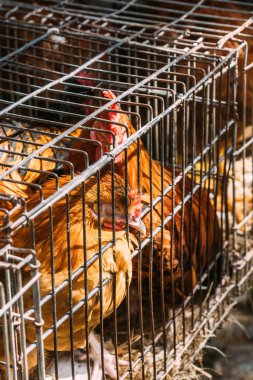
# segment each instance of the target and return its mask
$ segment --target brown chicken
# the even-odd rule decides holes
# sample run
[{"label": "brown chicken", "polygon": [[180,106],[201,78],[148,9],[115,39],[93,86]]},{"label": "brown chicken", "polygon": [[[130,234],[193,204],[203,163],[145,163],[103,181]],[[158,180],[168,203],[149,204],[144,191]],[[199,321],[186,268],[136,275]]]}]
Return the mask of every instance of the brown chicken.
[{"label": "brown chicken", "polygon": [[[98,214],[97,183],[96,178],[92,177],[85,182],[85,210],[82,209],[82,187],[80,186],[74,189],[69,196],[69,224],[70,242],[67,235],[66,199],[61,199],[53,208],[53,231],[54,283],[56,288],[71,276],[90,259],[95,259],[93,263],[88,267],[87,274],[88,291],[93,290],[100,285],[99,266],[99,259],[94,257],[99,250],[98,231]],[[131,282],[132,272],[131,251],[135,242],[134,234],[130,233],[130,244],[127,240],[124,229],[126,228],[125,191],[124,180],[115,174],[115,219],[116,243],[102,254],[102,281],[112,279],[112,274],[116,273],[116,307],[120,304],[125,296],[127,283],[126,278]],[[35,232],[35,250],[41,266],[40,291],[42,298],[52,292],[52,278],[50,258],[52,252],[50,246],[50,225],[49,212],[45,211],[34,220]],[[80,303],[79,311],[73,314],[73,346],[75,350],[86,346],[85,335],[85,309],[82,303],[85,296],[84,283],[85,270],[72,280],[72,292],[71,297],[72,307],[76,307]],[[100,185],[101,215],[101,235],[102,247],[112,241],[112,201],[111,174],[106,174],[101,179]],[[135,190],[130,190],[128,196],[129,226],[145,233],[145,227],[140,219],[141,207],[141,198]],[[98,294],[89,299],[87,316],[89,333],[100,323],[100,298]],[[71,351],[70,324],[69,318],[57,328],[57,337],[58,351]],[[33,248],[31,228],[29,226],[13,231],[13,247],[20,247]],[[69,287],[65,286],[56,294],[57,321],[70,312],[69,299]],[[103,288],[103,318],[113,312],[113,286],[111,280]],[[48,301],[42,307],[42,314],[44,321],[44,333],[54,325],[52,301]],[[33,323],[26,323],[26,337],[29,344],[36,339]],[[105,371],[113,378],[115,377],[114,360],[105,357]],[[48,180],[44,185],[45,198],[50,197],[55,191],[54,181]],[[36,191],[27,202],[28,209],[33,209],[40,201],[39,195]],[[44,341],[45,350],[54,350],[54,337],[51,333]],[[33,307],[31,294],[27,292],[24,296],[25,311]],[[34,350],[28,357],[29,369],[33,368],[36,364],[36,354]],[[83,234],[83,215],[85,211],[86,241],[86,249],[84,249]],[[72,179],[68,176],[59,177],[60,188]],[[90,343],[90,350],[97,350],[98,345],[93,336]],[[2,343],[0,347],[2,360],[4,355]],[[70,250],[70,264],[68,260],[68,246]],[[15,219],[22,215],[18,212]],[[30,274],[28,270],[26,275],[28,279]],[[99,354],[92,356],[98,358]]]},{"label": "brown chicken", "polygon": [[[192,290],[208,262],[213,260],[218,250],[219,232],[218,221],[206,190],[202,189],[195,192],[192,197],[193,202],[191,207],[191,199],[185,203],[183,210],[184,216],[182,221],[182,211],[175,212],[174,232],[172,229],[172,222],[167,223],[164,228],[164,238],[162,243],[161,233],[157,233],[154,238],[154,261],[155,279],[159,288],[160,277],[157,273],[161,264],[161,255],[163,256],[166,294],[169,295],[168,288],[171,282],[171,271],[173,270],[175,288],[179,294],[188,293]],[[165,189],[173,183],[171,169],[164,168],[164,181],[161,185],[162,167],[160,163],[150,159],[149,154],[140,140],[140,185],[143,192],[142,199],[144,203],[150,203],[150,195],[152,189],[152,200],[157,199]],[[126,114],[118,112],[120,109],[118,104],[114,104],[111,109],[100,114],[100,118],[112,121],[108,124],[98,120],[94,124],[94,128],[109,129],[115,134],[118,144],[124,139],[125,128],[113,123],[121,123],[127,127],[130,135],[136,132]],[[128,149],[128,182],[130,187],[137,188],[138,168],[137,142],[133,142]],[[153,231],[162,224],[162,211],[161,200],[153,207]],[[174,205],[175,209],[183,203],[183,191],[182,182],[174,185]],[[100,141],[105,152],[110,150],[112,141],[106,138],[104,133],[96,132],[91,137]],[[164,219],[172,214],[172,189],[164,197]],[[184,196],[191,194],[192,188],[191,178],[185,176],[185,191]],[[150,257],[150,250],[148,246],[143,254],[143,266],[148,268]],[[123,154],[118,159],[117,169],[124,177],[124,163]],[[150,223],[150,214],[146,214],[143,220],[149,233],[151,228]],[[104,91],[103,95],[111,100],[116,96],[110,91]],[[181,289],[182,273],[184,281],[184,290]],[[150,165],[152,165],[152,183],[150,176]],[[144,271],[144,277],[149,273]],[[172,242],[172,234],[175,234]]]},{"label": "brown chicken", "polygon": [[[37,183],[42,184],[50,175],[54,171],[58,172],[64,169],[65,174],[70,172],[71,164],[71,157],[77,157],[76,159],[83,162],[85,167],[85,163],[84,154],[80,154],[72,145],[75,145],[75,140],[83,130],[78,129],[70,133],[69,137],[62,139],[56,144],[46,149],[35,157],[32,158],[21,167],[11,172],[0,184],[0,193],[5,194],[19,196],[28,197],[32,190],[31,184]],[[4,174],[8,169],[18,164],[24,159],[62,133],[63,130],[54,126],[47,126],[41,123],[28,123],[6,118],[1,120],[0,129],[0,175]],[[86,149],[90,152],[94,151],[94,145],[90,139]]]},{"label": "brown chicken", "polygon": [[[216,116],[214,123],[209,117],[209,122],[214,130],[207,132],[209,126],[207,122],[204,134],[218,136],[219,130],[223,130],[230,120],[234,119],[233,109],[234,105],[233,97],[235,80],[237,80],[236,93],[236,111],[239,117],[235,117],[237,122],[237,144],[237,148],[241,146],[244,139],[246,141],[252,138],[252,116],[253,82],[252,70],[249,65],[253,62],[253,52],[252,21],[251,17],[252,7],[251,2],[226,2],[210,0],[205,0],[190,15],[180,22],[180,30],[179,34],[176,27],[174,31],[164,28],[164,32],[161,37],[165,44],[177,39],[185,29],[185,38],[191,40],[198,38],[201,33],[204,43],[210,43],[222,51],[217,50],[218,54],[225,57],[229,53],[238,48],[238,58],[236,72],[234,69],[226,71],[214,82],[216,86],[215,95],[216,100],[225,102],[223,107],[215,107],[215,112],[208,110]],[[200,154],[203,149],[201,145],[203,130],[203,108],[206,101],[196,102],[196,155]],[[234,123],[231,123],[228,133],[219,138],[219,144],[214,144],[214,149],[219,157],[223,157],[226,146],[233,146]],[[234,200],[236,203],[236,216],[238,224],[244,219],[243,208],[243,200],[239,191],[235,193],[236,199],[228,197],[228,208],[233,212]],[[196,62],[196,67],[189,72],[196,77],[197,83],[209,69],[200,57]],[[191,0],[184,4],[177,4],[176,10],[180,12],[188,12],[191,6],[196,6],[195,0]],[[184,61],[175,70],[178,74],[178,80],[184,80],[180,73],[188,74],[188,61]],[[222,211],[223,201],[221,195],[224,190],[222,180],[218,184],[218,208]],[[175,8],[170,14],[170,4],[166,6],[162,13],[163,17],[168,20],[175,17]],[[246,204],[246,215],[252,210],[252,196],[245,194]],[[224,175],[224,160],[218,166],[220,176]],[[179,129],[178,138],[178,150],[181,146],[182,136]],[[146,5],[154,5],[152,1],[146,1]],[[200,91],[198,96],[207,96]],[[189,134],[193,133],[189,124]],[[223,68],[229,67],[229,61]],[[211,187],[215,187],[211,181]]]},{"label": "brown chicken", "polygon": [[[49,128],[38,124],[30,124],[10,119],[3,119],[0,126],[0,157],[1,173],[3,173],[11,167],[22,161],[24,158],[52,140],[52,138],[61,133],[61,131],[53,127]],[[21,168],[11,173],[9,177],[14,180],[34,183],[41,175],[40,170],[45,171],[51,171],[55,169],[58,163],[57,160],[64,159],[64,151],[61,151],[60,147],[66,148],[65,144],[59,145],[58,150],[51,148],[46,150],[39,155],[40,158],[33,158],[24,166],[28,169]]]},{"label": "brown chicken", "polygon": [[[93,57],[100,53],[108,47],[108,42],[101,39],[99,42],[97,37],[88,33],[83,36],[67,32],[58,27],[60,23],[59,13],[56,17],[49,10],[41,9],[32,12],[27,9],[27,16],[23,11],[17,9],[11,12],[12,18],[18,20],[13,23],[8,19],[9,14],[0,26],[1,58],[8,57],[2,70],[1,93],[1,100],[3,103],[3,107],[16,101],[26,94],[30,94],[34,91],[47,85],[51,82],[56,81],[73,71]],[[40,99],[31,99],[30,104],[38,109],[32,110],[36,116],[37,110],[44,115],[49,107],[56,107],[61,94],[58,92],[66,89],[65,82],[59,82],[54,85],[53,89],[41,92]],[[31,116],[31,109],[23,109],[21,114]],[[101,66],[101,62],[92,64],[89,69],[95,69]],[[44,35],[48,35],[42,38],[31,46],[27,47],[33,41]],[[24,50],[15,55],[15,50],[22,49]],[[50,113],[51,118],[55,116]],[[14,56],[7,56],[14,53]],[[50,24],[47,29],[46,24]],[[93,44],[93,49],[89,48]],[[71,81],[72,80],[68,80],[68,85]],[[97,73],[98,78],[101,75]],[[53,22],[56,26],[54,29]],[[105,56],[102,60],[106,60]]]},{"label": "brown chicken", "polygon": [[[162,15],[165,24],[160,31],[158,41],[160,38],[159,45],[176,46],[182,48],[182,44],[178,41],[183,38],[181,34],[185,32],[183,40],[190,43],[201,36],[204,43],[211,43],[213,47],[235,49],[239,46],[240,41],[246,41],[247,45],[248,53],[246,61],[245,51],[243,47],[239,50],[238,61],[238,84],[236,92],[238,105],[239,121],[239,139],[242,132],[242,117],[244,105],[246,108],[246,125],[250,125],[252,121],[251,103],[253,91],[253,77],[248,70],[246,85],[246,104],[243,97],[244,77],[243,72],[244,64],[250,64],[253,60],[252,18],[251,20],[252,4],[250,1],[242,2],[206,0],[197,6],[194,11],[185,16],[190,10],[196,6],[196,0],[189,0],[183,3],[178,2],[175,6],[170,3],[163,2],[155,9],[155,13],[161,17]],[[230,78],[224,71],[223,76],[221,89],[219,89],[219,79],[214,83],[217,85],[216,92],[216,97],[217,101],[221,90],[221,99],[226,100],[228,90],[230,94],[230,101],[232,101],[232,97],[234,82],[233,74],[230,71]],[[184,81],[184,78],[180,76],[181,72],[187,73],[187,61],[181,61],[180,66],[175,69],[178,74],[178,80]],[[200,57],[196,61],[196,67],[204,69],[206,73],[209,70]],[[199,80],[203,75],[200,70],[191,69],[190,72]],[[151,6],[154,10],[155,1],[151,0],[144,0],[145,6]],[[171,25],[171,21],[183,16],[179,23],[179,27]],[[201,113],[196,112],[196,117],[201,120]],[[248,20],[248,25],[243,28],[239,29]],[[234,33],[229,38],[225,38],[230,32]],[[140,1],[140,9],[141,11],[144,2]],[[185,70],[182,69],[183,65],[186,66]],[[209,48],[212,57],[212,49]],[[218,55],[224,55],[220,51]],[[165,27],[168,21],[168,28]]]},{"label": "brown chicken", "polygon": [[[247,60],[245,60],[245,51],[242,47],[239,51],[238,62],[238,84],[236,92],[236,97],[238,104],[238,111],[239,115],[238,124],[239,128],[237,137],[240,139],[243,131],[242,129],[243,123],[243,110],[245,105],[246,107],[246,125],[250,125],[252,122],[252,108],[250,98],[252,101],[253,85],[253,80],[252,75],[248,72],[245,90],[246,90],[246,105],[244,100],[244,82],[243,73],[244,65],[253,62],[253,43],[250,28],[245,27],[243,31],[243,36],[239,35],[238,31],[234,38],[224,39],[221,37],[219,41],[217,41],[218,46],[233,49],[239,47],[239,41],[246,41],[248,52]],[[199,9],[198,13],[202,15],[201,20],[209,23],[212,16],[216,17],[216,22],[219,24],[218,29],[222,31],[225,36],[230,32],[236,30],[250,18],[250,13],[246,14],[247,8],[246,4],[241,5],[240,2],[235,3],[229,2],[224,5],[222,3],[217,6],[217,2],[210,0],[206,1],[205,7]],[[233,91],[234,79],[230,75],[229,86],[230,97]],[[226,100],[227,92],[227,88],[223,84],[222,91],[222,99]],[[213,29],[213,33],[217,36],[217,31]],[[233,28],[231,28],[231,20],[233,20]],[[251,7],[247,10],[251,11]],[[223,16],[226,21],[223,21]]]},{"label": "brown chicken", "polygon": [[[253,136],[252,121],[253,81],[252,69],[245,68],[253,63],[253,58],[252,18],[250,18],[252,10],[251,2],[244,2],[244,4],[229,2],[217,4],[217,2],[212,0],[207,0],[205,6],[197,11],[201,16],[201,20],[207,22],[210,29],[210,21],[214,21],[219,24],[217,28],[222,31],[224,36],[217,41],[218,48],[235,49],[241,47],[238,51],[238,60],[236,72],[237,79],[236,96],[237,105],[236,110],[238,114],[237,121],[237,131],[236,143],[237,149],[242,146],[244,141],[250,140]],[[251,212],[253,203],[253,196],[246,192],[242,198],[239,188],[236,191],[234,200],[228,193],[228,208],[233,213],[234,201],[236,204],[236,217],[238,224]],[[234,84],[234,75],[231,71],[229,76],[223,74],[223,84],[221,90],[221,99],[225,101],[230,97],[230,101],[232,101],[233,88]],[[224,138],[220,145],[220,156],[222,156],[226,146]],[[228,145],[232,146],[233,128],[228,134]],[[230,39],[226,38],[226,34],[237,29],[239,30]],[[227,121],[227,113],[223,111],[223,122]],[[247,21],[249,26],[239,29]],[[223,173],[223,162],[220,166],[220,173]],[[233,116],[232,110],[229,111],[230,118],[234,117]],[[217,94],[219,94],[219,81],[217,84]],[[246,208],[244,212],[244,196]],[[198,17],[197,16],[195,21],[197,25]],[[216,29],[212,33],[217,34]],[[241,155],[237,158],[241,159]],[[244,229],[244,225],[240,228]],[[225,83],[228,82],[228,87]]]}]

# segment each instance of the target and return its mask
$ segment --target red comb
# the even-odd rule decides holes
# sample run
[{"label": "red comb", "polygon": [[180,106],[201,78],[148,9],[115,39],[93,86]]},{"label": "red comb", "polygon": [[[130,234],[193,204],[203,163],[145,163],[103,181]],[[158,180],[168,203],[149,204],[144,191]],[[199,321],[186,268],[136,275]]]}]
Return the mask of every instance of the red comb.
[{"label": "red comb", "polygon": [[[124,129],[120,126],[114,124],[114,122],[120,122],[120,120],[121,114],[113,111],[108,111],[108,117],[111,122],[109,125],[110,130],[117,136],[121,131],[121,134],[124,133]],[[103,91],[104,98],[105,97],[109,99],[112,100],[116,99],[116,95],[111,91],[109,90],[105,90],[107,91]],[[119,104],[117,103],[114,104],[109,107],[109,108],[113,110],[120,110]]]},{"label": "red comb", "polygon": [[[116,95],[110,90],[105,90],[107,91],[103,91],[103,95],[104,97],[109,99],[112,100],[116,99]],[[115,110],[120,109],[118,103],[116,103],[112,105],[111,104],[110,108]]]},{"label": "red comb", "polygon": [[[102,145],[103,153],[107,152],[115,141],[115,146],[120,145],[124,140],[127,137],[125,128],[120,125],[114,123],[120,123],[125,125],[126,123],[124,115],[116,111],[120,111],[120,107],[117,102],[111,106],[110,106],[108,110],[105,110],[100,113],[100,118],[110,122],[95,121],[94,126],[95,128],[108,130],[113,133],[115,137],[111,135],[106,135],[102,133],[97,132],[91,132],[90,137],[91,139],[100,141]],[[115,94],[109,90],[103,91],[103,96],[108,99],[111,100],[117,99],[116,98]],[[115,159],[115,163],[120,163],[123,159],[123,153],[120,153]],[[99,154],[97,152],[96,157],[99,158]],[[110,147],[107,146],[110,145]]]}]

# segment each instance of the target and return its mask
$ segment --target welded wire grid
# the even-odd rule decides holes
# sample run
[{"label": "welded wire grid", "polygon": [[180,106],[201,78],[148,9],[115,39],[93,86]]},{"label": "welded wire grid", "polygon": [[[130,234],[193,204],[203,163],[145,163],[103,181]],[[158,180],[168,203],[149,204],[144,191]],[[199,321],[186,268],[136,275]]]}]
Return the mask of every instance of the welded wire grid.
[{"label": "welded wire grid", "polygon": [[[118,354],[117,343],[125,343],[129,365],[124,373],[118,368],[123,377],[162,377],[173,368],[175,362],[194,342],[196,358],[207,337],[199,344],[198,337],[208,326],[212,334],[232,306],[230,295],[245,287],[252,271],[250,229],[252,188],[248,197],[244,190],[242,218],[238,220],[236,200],[238,190],[232,180],[232,200],[227,199],[227,185],[235,174],[236,163],[242,156],[243,182],[245,186],[245,163],[252,146],[252,138],[246,137],[251,120],[250,107],[253,93],[248,96],[247,77],[251,67],[244,40],[251,35],[251,22],[233,35],[232,46],[229,38],[218,41],[236,28],[234,23],[243,24],[250,16],[244,9],[243,16],[235,20],[228,15],[227,25],[217,30],[216,6],[213,15],[207,2],[182,3],[165,17],[156,5],[156,15],[151,3],[130,2],[117,9],[113,2],[101,1],[105,6],[96,8],[93,4],[81,5],[73,2],[48,4],[42,12],[44,18],[57,20],[60,8],[68,16],[67,25],[57,30],[42,31],[37,27],[19,25],[19,18],[24,19],[24,15],[15,9],[18,21],[7,21],[9,30],[18,32],[19,40],[15,38],[14,32],[10,32],[10,50],[6,51],[6,37],[1,68],[1,114],[4,118],[1,125],[2,167],[9,170],[0,176],[3,183],[24,185],[39,191],[37,202],[31,209],[27,200],[11,193],[1,197],[6,209],[2,224],[6,241],[11,241],[13,233],[27,222],[34,240],[38,239],[35,227],[44,211],[48,215],[52,280],[54,282],[54,211],[61,199],[65,199],[67,255],[70,261],[71,231],[67,229],[71,216],[71,194],[76,189],[81,189],[83,204],[81,210],[85,214],[86,185],[89,178],[95,174],[98,187],[101,173],[106,166],[110,176],[114,195],[114,172],[118,167],[112,160],[122,152],[127,158],[132,144],[142,137],[151,157],[161,161],[161,183],[164,176],[164,165],[169,165],[172,175],[172,182],[156,200],[150,195],[149,203],[141,213],[154,215],[154,204],[163,204],[166,193],[173,195],[175,184],[181,187],[183,205],[203,188],[214,195],[214,208],[224,216],[220,222],[222,234],[221,249],[213,263],[198,281],[196,288],[179,301],[173,293],[173,270],[169,273],[172,289],[168,290],[170,302],[162,297],[157,311],[155,293],[146,293],[141,279],[145,270],[142,263],[146,247],[150,253],[148,286],[152,288],[152,261],[155,236],[172,220],[172,232],[174,218],[185,210],[182,204],[172,205],[171,215],[163,215],[160,227],[154,230],[151,224],[149,234],[131,254],[135,264],[135,279],[126,299],[125,311],[114,311],[112,321],[112,335],[108,334],[100,311],[100,336],[107,335],[114,341],[114,352]],[[110,155],[105,155],[97,162],[97,156],[91,160],[86,143],[91,144],[90,131],[97,132],[93,122],[103,120],[105,124],[109,124],[101,112],[114,103],[104,99],[102,91],[109,88],[115,93],[123,114],[128,115],[137,132],[117,148],[111,147]],[[87,265],[98,259],[99,263],[100,286],[90,292],[84,283],[85,296],[74,306],[69,298],[69,312],[59,318],[57,293],[67,288],[70,294],[77,277],[87,270],[84,264],[73,273],[69,264],[68,274],[63,282],[42,298],[41,305],[53,305],[53,327],[43,331],[43,340],[54,335],[54,359],[57,364],[57,331],[64,322],[69,320],[70,337],[75,325],[75,316],[87,302],[99,292],[101,305],[103,300],[102,289],[110,279],[102,280],[102,252],[115,243],[115,230],[107,247],[99,246],[98,253]],[[212,266],[217,273],[220,254],[224,257],[223,280],[218,288],[218,278],[212,279]],[[54,188],[49,199],[45,191],[47,176],[54,180]],[[72,376],[74,376],[74,337],[70,341]],[[71,177],[63,187],[60,179],[62,170]],[[185,175],[192,179],[190,191],[185,188]],[[212,327],[206,323],[216,312],[218,317]],[[92,142],[93,150],[102,154],[100,143]],[[179,292],[187,292],[182,275]],[[166,13],[165,6],[171,5],[171,1],[161,2],[161,9]],[[36,347],[31,341],[27,345],[27,353]],[[235,140],[241,122],[242,138]],[[213,299],[204,298],[215,287]],[[235,103],[236,90],[244,95]],[[235,276],[230,277],[232,268],[236,263]],[[209,16],[201,16],[208,5]],[[250,5],[245,1],[241,6],[248,10]],[[79,156],[73,165],[71,154]],[[130,317],[139,319],[140,323],[130,322]],[[239,58],[239,69],[239,78],[235,69]],[[24,314],[30,317],[33,313],[32,308]],[[6,143],[10,152],[5,160]],[[86,317],[82,324],[87,327],[89,323]],[[164,281],[163,276],[158,273],[158,281]],[[84,143],[84,149],[80,148],[76,142]],[[125,193],[127,193],[127,176],[125,176]],[[97,233],[101,237],[101,220]],[[77,170],[82,171],[82,175],[74,176]],[[243,259],[240,243],[243,238]],[[237,109],[239,113],[238,127],[236,121]],[[133,311],[133,299],[138,300]],[[228,218],[232,211],[232,225]],[[51,17],[45,17],[48,8]],[[98,198],[98,211],[102,207]],[[82,231],[85,243],[85,226]],[[129,165],[125,159],[126,173]],[[104,346],[101,338],[102,354]],[[162,322],[159,315],[162,309]],[[138,17],[141,10],[143,18]],[[141,185],[138,175],[139,190]]]},{"label": "welded wire grid", "polygon": [[[8,245],[0,251],[1,261],[0,268],[1,272],[0,293],[1,311],[0,315],[1,323],[1,334],[2,344],[6,353],[5,360],[5,364],[7,372],[7,377],[11,377],[11,367],[14,373],[23,373],[24,377],[28,377],[28,367],[25,340],[26,342],[26,325],[33,329],[37,340],[37,348],[40,352],[43,368],[44,362],[42,336],[42,328],[43,322],[41,316],[41,311],[39,299],[39,282],[40,274],[38,270],[39,264],[36,258],[35,252],[31,250],[19,250]],[[25,313],[24,299],[29,294],[31,304],[34,308],[34,318],[29,318]],[[24,283],[23,278],[23,273],[28,269],[32,273],[30,281]],[[23,258],[19,257],[20,252],[25,256]]]}]

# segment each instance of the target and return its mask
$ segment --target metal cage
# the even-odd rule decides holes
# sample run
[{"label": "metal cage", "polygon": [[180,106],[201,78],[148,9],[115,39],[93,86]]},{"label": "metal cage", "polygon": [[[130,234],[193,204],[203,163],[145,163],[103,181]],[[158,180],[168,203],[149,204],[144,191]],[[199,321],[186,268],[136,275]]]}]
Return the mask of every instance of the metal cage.
[{"label": "metal cage", "polygon": [[116,1],[82,2],[53,0],[37,4],[1,1],[0,116],[0,180],[1,254],[0,269],[2,338],[0,376],[7,379],[50,378],[60,379],[63,363],[71,378],[78,378],[77,361],[84,360],[83,378],[91,379],[97,367],[97,378],[161,379],[176,371],[185,355],[199,362],[201,350],[235,304],[235,296],[246,289],[252,275],[252,153],[252,90],[250,74],[252,67],[251,47],[253,6],[249,2],[205,1]]}]

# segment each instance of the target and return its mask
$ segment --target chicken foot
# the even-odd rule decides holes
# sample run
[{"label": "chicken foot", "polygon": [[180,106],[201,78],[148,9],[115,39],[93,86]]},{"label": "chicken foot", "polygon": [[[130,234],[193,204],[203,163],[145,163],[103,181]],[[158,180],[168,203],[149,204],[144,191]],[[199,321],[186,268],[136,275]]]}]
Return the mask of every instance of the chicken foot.
[{"label": "chicken foot", "polygon": [[[93,367],[91,376],[91,380],[98,380],[103,378],[102,373],[101,350],[100,342],[94,333],[92,332],[89,336],[90,357],[93,362]],[[116,361],[116,357],[104,348],[104,370],[105,374],[109,376],[112,379],[117,379]],[[80,354],[77,358],[77,350],[75,356],[77,361],[81,362],[87,360],[87,355],[79,350]],[[128,366],[129,362],[118,358],[118,364],[124,366]]]},{"label": "chicken foot", "polygon": [[[100,343],[94,333],[91,333],[89,337],[90,355],[89,355],[92,362],[90,380],[103,380],[103,375],[101,359],[101,352]],[[74,368],[75,376],[76,380],[88,380],[87,355],[83,349],[78,349],[74,351]],[[58,358],[58,376],[59,380],[63,379],[68,380],[72,379],[72,375],[71,358],[70,352],[60,352]],[[104,373],[112,379],[117,379],[116,362],[115,356],[110,353],[104,348]],[[55,380],[55,362],[53,359],[47,368],[46,380]],[[127,361],[122,360],[118,360],[119,365],[130,365]],[[0,377],[1,380],[1,374]]]}]

